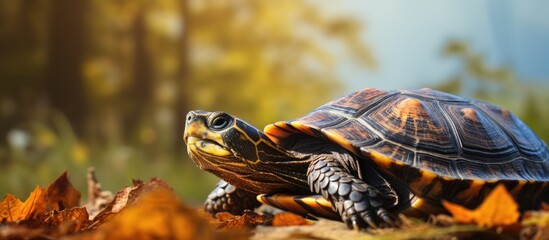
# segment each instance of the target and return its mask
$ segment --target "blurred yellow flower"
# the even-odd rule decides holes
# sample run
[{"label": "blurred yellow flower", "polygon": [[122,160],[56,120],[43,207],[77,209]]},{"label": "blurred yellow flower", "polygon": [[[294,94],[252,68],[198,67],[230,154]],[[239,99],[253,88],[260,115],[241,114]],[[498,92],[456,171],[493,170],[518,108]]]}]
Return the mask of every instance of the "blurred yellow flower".
[{"label": "blurred yellow flower", "polygon": [[50,129],[41,125],[37,127],[36,126],[34,136],[35,134],[34,142],[38,147],[48,149],[46,148],[50,148],[53,146],[57,143],[58,139],[55,133]]},{"label": "blurred yellow flower", "polygon": [[88,158],[88,149],[86,145],[82,143],[78,143],[74,145],[72,149],[72,158],[73,162],[79,165],[81,165],[87,162]]}]

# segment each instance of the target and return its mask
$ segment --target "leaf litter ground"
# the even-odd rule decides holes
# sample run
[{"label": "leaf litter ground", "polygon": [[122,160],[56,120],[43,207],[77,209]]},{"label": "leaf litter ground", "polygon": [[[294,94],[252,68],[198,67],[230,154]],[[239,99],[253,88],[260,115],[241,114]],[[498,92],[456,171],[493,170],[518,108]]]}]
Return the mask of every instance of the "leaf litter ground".
[{"label": "leaf litter ground", "polygon": [[124,188],[115,194],[101,189],[92,169],[88,172],[88,200],[82,204],[80,200],[80,193],[71,185],[67,173],[63,173],[46,188],[36,187],[24,202],[8,193],[0,203],[0,239],[224,239],[256,239],[260,240],[275,239],[549,239],[549,208],[546,204],[538,211],[525,212],[521,218],[517,205],[503,185],[496,188],[477,209],[470,209],[448,202],[443,203],[452,216],[444,215],[433,216],[427,221],[400,216],[404,225],[398,229],[383,229],[360,232],[349,230],[340,222],[325,220],[313,221],[291,213],[266,211],[255,212],[249,211],[240,216],[235,216],[228,213],[219,213],[214,217],[200,209],[190,208],[178,199],[170,185],[162,179],[154,178],[147,182],[135,179],[132,186]]}]

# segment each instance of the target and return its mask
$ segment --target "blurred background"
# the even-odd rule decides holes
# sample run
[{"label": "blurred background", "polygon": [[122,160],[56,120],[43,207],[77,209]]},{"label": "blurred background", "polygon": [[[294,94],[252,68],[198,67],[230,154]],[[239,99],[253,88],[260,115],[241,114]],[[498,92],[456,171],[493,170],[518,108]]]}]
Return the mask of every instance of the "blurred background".
[{"label": "blurred background", "polygon": [[104,189],[114,191],[131,184],[131,179],[164,178],[184,200],[200,203],[218,181],[215,177],[198,169],[187,156],[182,137],[185,113],[190,109],[223,110],[239,116],[260,128],[268,123],[300,116],[335,97],[366,87],[393,89],[430,87],[467,97],[485,100],[510,109],[531,127],[545,142],[549,141],[549,112],[546,105],[549,101],[549,32],[548,1],[413,1],[298,1],[144,0],[22,0],[18,1],[0,1],[0,194],[12,193],[23,199],[38,184],[44,186],[65,170],[69,171],[73,184],[85,195],[86,168],[93,166]]}]

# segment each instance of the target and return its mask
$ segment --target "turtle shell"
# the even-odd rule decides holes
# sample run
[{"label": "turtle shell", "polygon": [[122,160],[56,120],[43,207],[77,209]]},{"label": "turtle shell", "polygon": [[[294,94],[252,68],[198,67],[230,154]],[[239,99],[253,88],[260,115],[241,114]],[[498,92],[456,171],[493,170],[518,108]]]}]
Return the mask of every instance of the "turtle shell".
[{"label": "turtle shell", "polygon": [[[429,89],[389,91],[367,88],[328,103],[314,110],[305,116],[294,120],[275,123],[267,126],[264,133],[283,148],[288,137],[295,139],[297,133],[322,138],[340,145],[363,159],[370,159],[382,170],[405,182],[413,192],[419,195],[429,195],[433,198],[437,199],[447,191],[459,192],[464,189],[470,189],[488,183],[504,182],[511,188],[529,183],[549,181],[549,152],[545,143],[536,136],[528,127],[509,111],[485,102],[468,99]],[[450,183],[460,181],[467,183],[444,190],[444,184]],[[516,189],[518,195],[522,187]],[[475,191],[481,191],[480,187]]]}]

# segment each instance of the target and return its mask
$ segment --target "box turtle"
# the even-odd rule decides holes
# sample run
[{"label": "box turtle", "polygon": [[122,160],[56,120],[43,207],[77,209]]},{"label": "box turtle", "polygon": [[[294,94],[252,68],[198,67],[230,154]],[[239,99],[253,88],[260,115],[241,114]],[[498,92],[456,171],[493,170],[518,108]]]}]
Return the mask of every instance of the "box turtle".
[{"label": "box turtle", "polygon": [[468,99],[429,89],[386,91],[368,88],[343,97],[319,107],[303,117],[294,120],[277,122],[265,127],[263,132],[238,118],[223,112],[192,111],[188,113],[184,137],[190,157],[200,169],[213,173],[222,179],[206,200],[205,207],[211,214],[225,210],[235,214],[260,206],[259,201],[298,213],[343,220],[350,228],[360,229],[399,226],[398,213],[423,215],[442,212],[441,201],[446,200],[472,208],[476,207],[496,185],[503,184],[515,198],[521,210],[539,208],[541,202],[549,199],[549,152],[546,145],[528,127],[509,111],[485,102]]}]

